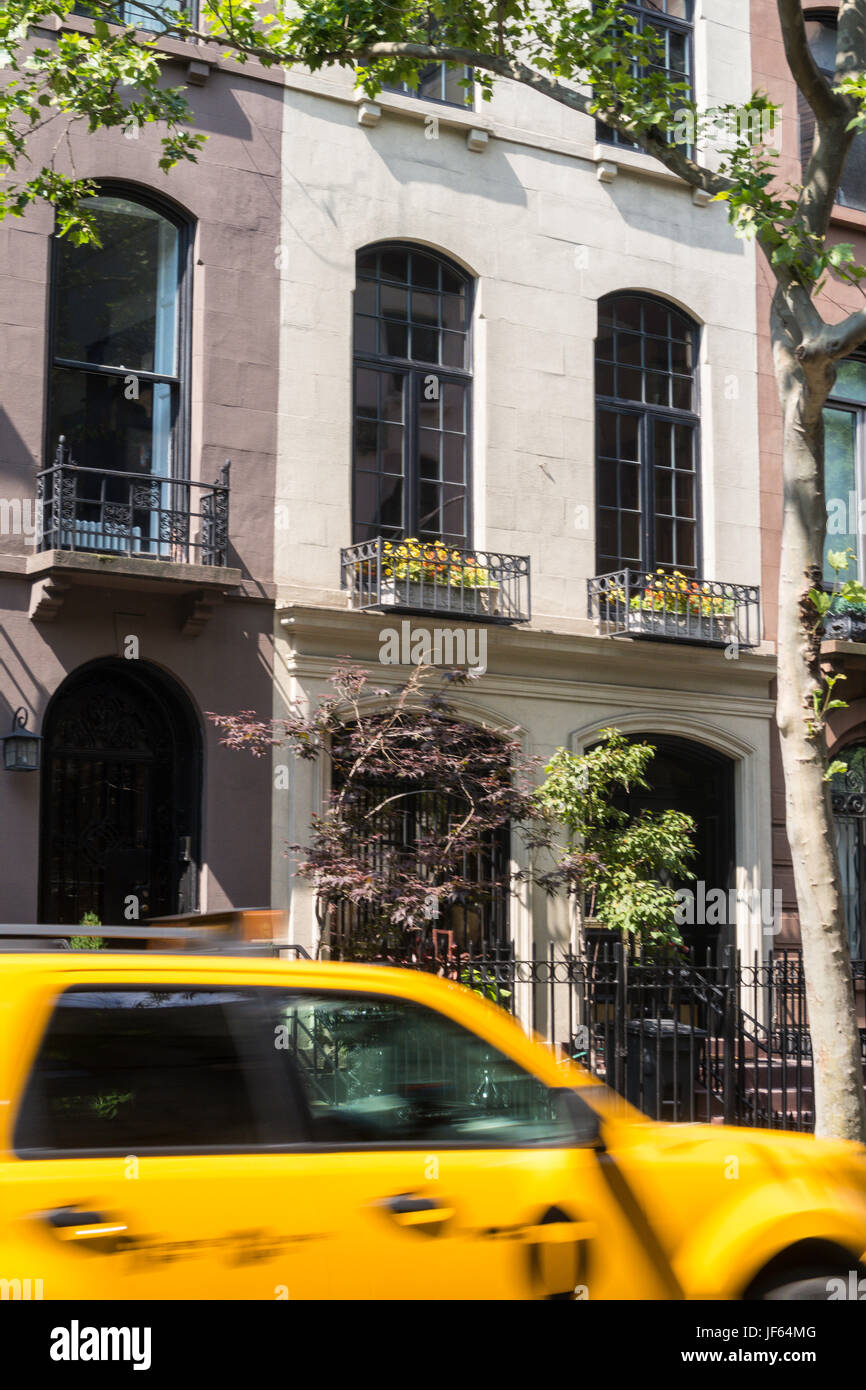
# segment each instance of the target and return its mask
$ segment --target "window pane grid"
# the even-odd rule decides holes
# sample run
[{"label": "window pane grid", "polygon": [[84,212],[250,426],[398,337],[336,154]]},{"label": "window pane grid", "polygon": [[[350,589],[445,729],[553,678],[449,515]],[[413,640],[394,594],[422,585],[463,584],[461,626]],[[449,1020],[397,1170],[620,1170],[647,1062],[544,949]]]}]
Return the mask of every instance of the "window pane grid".
[{"label": "window pane grid", "polygon": [[[632,15],[641,34],[652,29],[664,45],[662,60],[651,64],[649,70],[663,74],[670,82],[687,82],[690,90],[686,95],[691,95],[691,37],[693,10],[693,0],[656,0],[655,4],[647,0],[635,0],[623,7],[625,12]],[[597,122],[597,139],[602,142],[633,149],[639,148],[633,140],[601,122]],[[631,75],[638,82],[641,76],[640,64],[634,62]]]},{"label": "window pane grid", "polygon": [[[354,533],[355,542],[382,535],[392,538],[413,534],[424,540],[441,539],[454,546],[469,546],[469,477],[468,288],[466,280],[440,259],[407,247],[391,246],[359,253],[355,326],[356,394]],[[400,384],[400,406],[393,386],[389,405],[382,394],[388,381]],[[402,365],[399,373],[386,365],[391,362]]]},{"label": "window pane grid", "polygon": [[403,252],[403,260],[380,261],[375,280],[362,272],[358,282],[361,312],[356,312],[356,351],[456,369],[466,369],[466,290],[456,277],[438,262],[433,262],[434,272],[422,263],[431,259]]},{"label": "window pane grid", "polygon": [[[602,574],[621,569],[675,568],[692,578],[698,573],[696,423],[692,411],[693,394],[694,328],[673,308],[643,296],[625,294],[601,301],[596,349],[596,393],[599,400],[597,458],[598,572]],[[601,404],[607,397],[622,403],[621,408]]]},{"label": "window pane grid", "polygon": [[690,411],[693,405],[693,330],[682,316],[650,301],[642,301],[635,297],[627,297],[613,311],[614,317],[601,317],[596,359],[599,372],[598,393],[620,399]]},{"label": "window pane grid", "polygon": [[420,498],[418,535],[420,539],[431,540],[442,538],[452,545],[461,545],[467,533],[466,502],[467,445],[466,434],[466,389],[462,384],[446,383],[441,386],[438,399],[424,399],[427,389],[419,379],[421,398],[418,405]]},{"label": "window pane grid", "polygon": [[87,200],[98,227],[100,246],[78,246],[61,239],[56,244],[52,374],[48,416],[48,457],[52,459],[60,434],[68,440],[77,465],[110,471],[172,476],[182,464],[175,436],[181,411],[181,324],[182,232],[179,226],[151,206],[120,194],[103,192]]},{"label": "window pane grid", "polygon": [[[435,62],[419,68],[417,85],[406,82],[383,83],[382,90],[449,105],[473,106],[473,68],[441,62]],[[468,79],[468,85],[462,85]]]},{"label": "window pane grid", "polygon": [[635,416],[604,410],[599,416],[598,493],[599,517],[599,565],[602,573],[625,565],[640,566],[641,546],[641,478],[638,422]]}]

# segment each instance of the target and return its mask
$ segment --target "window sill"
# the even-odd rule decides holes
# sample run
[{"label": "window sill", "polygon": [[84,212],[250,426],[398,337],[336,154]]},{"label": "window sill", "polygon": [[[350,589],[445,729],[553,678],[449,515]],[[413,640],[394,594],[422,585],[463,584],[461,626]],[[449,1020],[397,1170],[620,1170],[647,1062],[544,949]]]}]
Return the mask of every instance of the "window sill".
[{"label": "window sill", "polygon": [[831,215],[831,222],[833,226],[847,227],[853,230],[866,231],[866,211],[853,208],[838,204],[834,204]]},{"label": "window sill", "polygon": [[468,148],[477,153],[485,148],[493,131],[493,123],[487,115],[483,115],[468,107],[463,108],[419,97],[413,97],[381,90],[373,100],[361,92],[355,94],[354,100],[357,107],[359,124],[368,127],[376,127],[384,114],[426,123],[435,121],[436,126],[466,134]]},{"label": "window sill", "polygon": [[866,665],[866,643],[842,639],[824,639],[821,643],[821,657],[842,657],[849,661],[856,660],[858,666]]}]

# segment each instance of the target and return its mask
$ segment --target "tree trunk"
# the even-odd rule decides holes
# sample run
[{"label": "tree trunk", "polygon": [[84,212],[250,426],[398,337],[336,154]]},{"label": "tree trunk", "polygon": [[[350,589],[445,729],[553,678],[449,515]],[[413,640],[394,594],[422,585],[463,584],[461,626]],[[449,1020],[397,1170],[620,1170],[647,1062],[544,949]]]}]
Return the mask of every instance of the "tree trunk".
[{"label": "tree trunk", "polygon": [[813,715],[813,693],[824,689],[820,668],[820,635],[814,631],[818,616],[807,594],[820,582],[825,528],[823,407],[836,373],[830,360],[801,364],[779,300],[773,307],[772,331],[776,376],[783,417],[783,522],[779,587],[777,720],[784,773],[787,832],[792,856],[801,930],[809,1027],[812,1041],[816,1134],[866,1141],[866,1112],[851,964],[836,851],[829,789],[825,781],[826,753],[823,729],[810,734],[809,720]]}]

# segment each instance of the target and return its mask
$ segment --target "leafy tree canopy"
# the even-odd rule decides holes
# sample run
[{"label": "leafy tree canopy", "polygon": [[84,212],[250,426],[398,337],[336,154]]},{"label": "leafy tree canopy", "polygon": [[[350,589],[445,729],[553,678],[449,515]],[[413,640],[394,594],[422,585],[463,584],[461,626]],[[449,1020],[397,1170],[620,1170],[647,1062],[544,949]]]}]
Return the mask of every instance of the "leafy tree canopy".
[{"label": "leafy tree canopy", "polygon": [[[0,18],[0,64],[8,71],[0,113],[0,160],[9,181],[0,196],[0,212],[19,214],[35,201],[47,200],[56,206],[60,231],[82,241],[94,236],[93,224],[78,202],[91,186],[68,171],[62,157],[31,170],[26,145],[36,130],[53,121],[59,137],[55,155],[64,155],[64,136],[71,122],[83,122],[88,130],[157,123],[163,128],[161,165],[166,171],[180,160],[195,159],[205,137],[190,128],[191,117],[183,85],[169,85],[171,57],[157,48],[160,37],[193,38],[234,56],[238,62],[319,70],[334,63],[353,69],[359,86],[374,97],[384,82],[416,81],[420,67],[436,59],[470,65],[486,100],[497,78],[508,77],[575,110],[598,118],[637,141],[672,169],[712,194],[730,200],[732,217],[742,235],[763,231],[782,255],[818,276],[831,261],[817,248],[805,248],[790,224],[797,203],[774,200],[766,189],[772,174],[772,154],[751,144],[748,122],[732,121],[731,130],[739,133],[716,170],[700,167],[676,132],[684,117],[698,138],[708,115],[699,113],[685,84],[673,82],[658,65],[660,41],[649,27],[641,31],[620,0],[581,5],[571,0],[513,0],[455,5],[452,0],[299,0],[278,1],[267,14],[251,0],[203,0],[195,24],[188,14],[155,4],[136,3],[138,23],[146,16],[148,31],[119,23],[116,0],[78,0],[76,12],[94,17],[94,34],[65,30],[50,34],[42,25],[70,17],[75,0],[8,0]],[[773,110],[767,99],[756,95],[748,105],[756,114]],[[861,95],[852,78],[847,85],[853,113]]]}]

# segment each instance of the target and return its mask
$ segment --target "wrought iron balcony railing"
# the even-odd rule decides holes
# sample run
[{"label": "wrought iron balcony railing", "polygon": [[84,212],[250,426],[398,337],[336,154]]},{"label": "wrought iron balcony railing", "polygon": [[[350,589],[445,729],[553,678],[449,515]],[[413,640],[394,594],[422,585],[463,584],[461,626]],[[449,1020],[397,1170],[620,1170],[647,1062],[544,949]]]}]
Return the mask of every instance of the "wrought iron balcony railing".
[{"label": "wrought iron balcony railing", "polygon": [[605,635],[614,637],[625,636],[716,647],[753,648],[760,644],[760,592],[759,587],[699,579],[659,570],[649,576],[643,571],[627,569],[588,579],[588,615]]},{"label": "wrought iron balcony railing", "polygon": [[436,541],[390,541],[380,537],[341,550],[342,588],[348,592],[350,606],[363,611],[393,610],[478,622],[508,624],[530,621],[530,558],[452,547]]},{"label": "wrought iron balcony railing", "polygon": [[215,483],[77,466],[68,445],[61,436],[54,464],[37,474],[37,500],[39,549],[102,553],[223,567],[227,562],[230,463],[226,461]]}]

